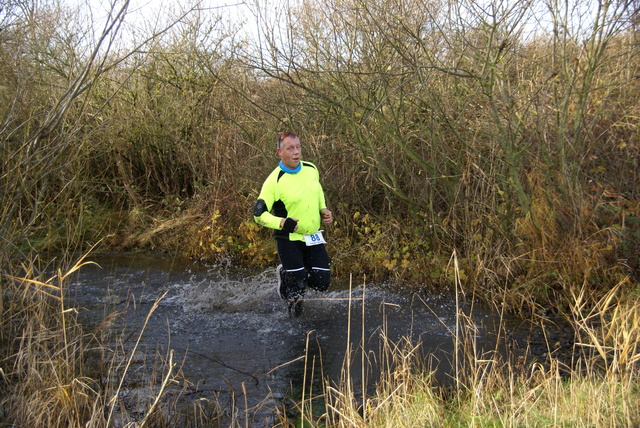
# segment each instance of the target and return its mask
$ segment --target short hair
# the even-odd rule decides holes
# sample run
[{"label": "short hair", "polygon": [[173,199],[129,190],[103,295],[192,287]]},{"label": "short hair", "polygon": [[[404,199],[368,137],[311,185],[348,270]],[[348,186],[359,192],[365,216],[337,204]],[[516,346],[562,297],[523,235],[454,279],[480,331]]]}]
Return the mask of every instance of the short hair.
[{"label": "short hair", "polygon": [[285,138],[290,137],[298,138],[297,134],[295,132],[287,131],[289,132],[284,132],[278,136],[277,140],[276,141],[276,148],[279,149],[281,144],[281,143]]}]

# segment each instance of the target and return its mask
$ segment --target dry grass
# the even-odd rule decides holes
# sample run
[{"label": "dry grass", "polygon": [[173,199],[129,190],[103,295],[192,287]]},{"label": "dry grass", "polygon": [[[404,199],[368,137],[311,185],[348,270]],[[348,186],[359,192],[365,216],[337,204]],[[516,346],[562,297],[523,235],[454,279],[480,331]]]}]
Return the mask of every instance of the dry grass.
[{"label": "dry grass", "polygon": [[[640,425],[640,390],[638,382],[640,354],[640,332],[638,323],[640,312],[640,297],[625,294],[621,283],[592,307],[587,307],[581,293],[575,296],[571,326],[583,341],[575,345],[573,361],[567,362],[551,356],[543,361],[520,359],[515,362],[496,350],[480,351],[476,342],[476,328],[472,317],[459,309],[455,331],[451,331],[455,350],[452,356],[454,382],[448,388],[437,382],[433,375],[435,368],[425,366],[425,356],[419,353],[420,345],[405,338],[396,344],[389,340],[384,329],[381,333],[381,348],[376,357],[384,368],[373,395],[360,397],[358,390],[366,391],[366,385],[355,385],[352,376],[352,350],[348,347],[341,378],[336,382],[325,380],[323,394],[326,408],[322,416],[311,411],[312,394],[303,395],[296,408],[300,414],[299,419],[291,420],[282,415],[281,426],[338,427],[633,427]],[[367,363],[363,358],[363,371]]]},{"label": "dry grass", "polygon": [[181,392],[187,385],[181,381],[172,352],[150,359],[140,351],[140,345],[147,323],[164,296],[157,298],[133,344],[127,342],[129,336],[115,324],[120,314],[110,314],[90,333],[85,332],[73,307],[67,307],[66,285],[70,276],[87,263],[83,258],[65,272],[59,271],[50,279],[39,279],[31,266],[23,266],[23,276],[7,276],[7,289],[4,294],[2,325],[4,348],[2,368],[4,394],[0,406],[3,410],[0,423],[16,426],[43,427],[184,426],[184,421],[203,421],[202,414],[207,414],[207,423],[195,426],[210,426],[218,419],[215,405],[202,401],[186,410],[177,408]]}]

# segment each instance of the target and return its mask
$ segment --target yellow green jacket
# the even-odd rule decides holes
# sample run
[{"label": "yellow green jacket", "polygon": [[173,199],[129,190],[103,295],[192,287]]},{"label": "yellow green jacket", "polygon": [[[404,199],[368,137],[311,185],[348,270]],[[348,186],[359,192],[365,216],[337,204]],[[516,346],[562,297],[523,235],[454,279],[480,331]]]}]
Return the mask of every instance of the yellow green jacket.
[{"label": "yellow green jacket", "polygon": [[[254,220],[260,225],[274,230],[274,238],[287,239],[294,241],[304,241],[303,235],[316,233],[320,228],[321,223],[320,210],[326,207],[325,199],[322,187],[319,180],[319,174],[315,165],[309,162],[301,161],[302,165],[300,171],[294,174],[288,173],[277,167],[267,178],[263,184],[254,211]],[[280,229],[281,218],[294,218],[299,220],[297,224],[298,228],[295,233],[286,233]]]}]

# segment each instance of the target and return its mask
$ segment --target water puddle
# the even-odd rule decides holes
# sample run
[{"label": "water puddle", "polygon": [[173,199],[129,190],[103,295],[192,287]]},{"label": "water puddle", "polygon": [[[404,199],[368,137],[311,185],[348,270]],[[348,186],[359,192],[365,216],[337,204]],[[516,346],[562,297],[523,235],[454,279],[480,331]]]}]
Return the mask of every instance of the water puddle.
[{"label": "water puddle", "polygon": [[[119,318],[131,331],[130,347],[134,343],[151,309],[158,300],[157,308],[149,318],[142,336],[141,351],[147,355],[172,349],[184,377],[191,385],[188,394],[191,400],[215,398],[227,413],[239,413],[242,420],[247,407],[251,409],[251,426],[272,426],[274,407],[301,387],[305,377],[305,364],[322,368],[318,375],[338,383],[344,368],[345,352],[350,341],[352,349],[359,349],[363,341],[366,352],[366,381],[371,388],[375,383],[381,337],[388,337],[392,342],[406,338],[420,344],[425,358],[438,365],[438,374],[445,383],[450,377],[449,364],[453,347],[453,333],[456,328],[456,301],[452,296],[427,296],[381,284],[363,284],[354,279],[350,283],[334,283],[327,293],[307,293],[303,314],[300,318],[289,318],[285,304],[275,293],[275,270],[245,271],[224,265],[208,267],[173,260],[159,256],[126,254],[90,257],[101,266],[86,265],[75,276],[69,290],[81,317],[89,325],[98,325],[108,313],[119,311]],[[476,306],[472,315],[479,347],[492,347],[498,318],[493,311]],[[362,355],[355,351],[349,353],[355,385],[362,385]]]}]

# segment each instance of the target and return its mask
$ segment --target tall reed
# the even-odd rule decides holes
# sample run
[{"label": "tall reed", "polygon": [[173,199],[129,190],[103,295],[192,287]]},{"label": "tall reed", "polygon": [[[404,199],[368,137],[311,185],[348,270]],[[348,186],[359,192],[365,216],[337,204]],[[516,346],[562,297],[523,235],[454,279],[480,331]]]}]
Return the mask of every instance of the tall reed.
[{"label": "tall reed", "polygon": [[[305,395],[297,408],[303,413],[299,426],[332,427],[445,427],[458,426],[495,427],[570,427],[579,426],[602,427],[634,427],[640,425],[640,389],[637,381],[640,370],[639,334],[640,298],[617,287],[593,307],[588,309],[582,294],[576,295],[572,318],[567,325],[579,338],[573,349],[573,359],[562,359],[550,352],[546,355],[517,355],[507,352],[498,342],[492,350],[479,348],[477,323],[472,312],[465,312],[457,305],[456,327],[450,331],[453,348],[450,373],[454,381],[446,385],[437,381],[434,375],[441,367],[427,365],[428,358],[421,351],[421,345],[405,337],[396,342],[390,340],[384,325],[380,332],[380,348],[374,358],[383,368],[373,393],[354,387],[353,366],[355,350],[351,345],[349,332],[342,374],[339,380],[324,379],[325,413],[318,417],[305,410],[310,397]],[[509,334],[503,312],[500,316],[500,334],[496,334],[497,342]],[[284,417],[282,421],[283,426],[291,426],[294,422]],[[545,346],[552,352],[557,345],[548,341]],[[363,373],[368,360],[362,359]]]},{"label": "tall reed", "polygon": [[[42,279],[35,275],[33,265],[23,265],[23,276],[6,275],[2,320],[3,344],[2,370],[5,393],[0,401],[1,412],[0,423],[17,426],[44,427],[60,427],[169,426],[169,421],[178,419],[176,414],[168,414],[167,410],[174,408],[181,389],[187,386],[179,381],[172,350],[155,361],[147,361],[147,357],[140,359],[140,343],[148,322],[163,296],[158,298],[148,313],[133,345],[126,343],[130,333],[116,323],[118,313],[108,314],[101,323],[90,332],[86,332],[78,317],[78,311],[70,305],[67,295],[69,280],[74,273],[91,262],[86,261],[84,256],[64,273],[60,268],[52,278]],[[189,415],[183,411],[182,419],[192,419],[205,408],[194,408]],[[208,424],[217,419],[215,411],[208,419]],[[132,374],[134,367],[142,376]]]}]

